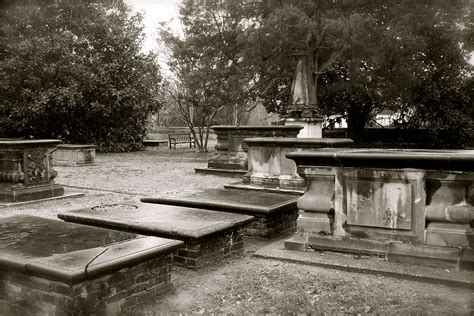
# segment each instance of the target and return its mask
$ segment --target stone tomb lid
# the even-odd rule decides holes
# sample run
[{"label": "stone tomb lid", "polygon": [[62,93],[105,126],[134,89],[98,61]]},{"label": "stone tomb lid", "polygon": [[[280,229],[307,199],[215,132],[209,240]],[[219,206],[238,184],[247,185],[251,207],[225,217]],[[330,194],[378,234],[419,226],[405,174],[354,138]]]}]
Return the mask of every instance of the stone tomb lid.
[{"label": "stone tomb lid", "polygon": [[149,197],[140,199],[142,202],[192,207],[234,213],[247,214],[259,217],[289,210],[296,208],[298,196],[281,193],[272,193],[261,191],[254,191],[235,189],[207,189],[194,193],[186,193],[169,196]]},{"label": "stone tomb lid", "polygon": [[31,140],[27,139],[3,138],[0,138],[0,148],[21,148],[30,147],[51,146],[55,146],[61,144],[62,142],[61,140],[53,139],[35,139]]},{"label": "stone tomb lid", "polygon": [[60,144],[59,146],[58,144],[58,149],[96,149],[97,147],[97,145],[91,144]]},{"label": "stone tomb lid", "polygon": [[411,168],[429,170],[474,171],[474,150],[440,150],[418,149],[334,149],[326,151],[313,151],[293,152],[285,156],[288,158],[294,160],[297,165],[308,166],[356,167],[381,168],[387,168],[391,169],[400,168]]},{"label": "stone tomb lid", "polygon": [[353,144],[353,140],[345,138],[304,138],[282,137],[257,137],[253,138],[247,138],[243,141],[249,145],[256,146],[267,146],[290,147],[318,148],[331,147],[347,147]]},{"label": "stone tomb lid", "polygon": [[73,284],[105,274],[145,261],[158,255],[170,253],[184,244],[180,241],[154,237],[145,237],[134,234],[75,224],[61,221],[26,215],[0,218],[0,270],[15,270],[38,276],[63,282]]},{"label": "stone tomb lid", "polygon": [[193,208],[153,204],[141,203],[138,205],[120,204],[102,205],[86,209],[65,212],[58,214],[58,217],[67,221],[113,229],[133,232],[146,235],[177,239],[185,241],[194,240],[201,240],[216,235],[233,228],[242,226],[254,220],[251,216],[218,212]]},{"label": "stone tomb lid", "polygon": [[233,130],[237,131],[256,130],[262,131],[283,130],[299,130],[303,129],[303,126],[295,125],[283,125],[261,126],[255,126],[243,125],[239,126],[231,125],[217,125],[215,126],[211,126],[212,129],[217,130]]}]

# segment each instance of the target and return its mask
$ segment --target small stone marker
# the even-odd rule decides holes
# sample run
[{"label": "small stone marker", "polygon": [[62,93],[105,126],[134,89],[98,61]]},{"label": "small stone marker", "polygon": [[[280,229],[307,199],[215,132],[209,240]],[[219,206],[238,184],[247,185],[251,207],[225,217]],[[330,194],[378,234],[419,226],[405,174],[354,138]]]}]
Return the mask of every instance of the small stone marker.
[{"label": "small stone marker", "polygon": [[174,256],[175,262],[191,268],[199,267],[214,261],[231,253],[241,251],[243,247],[243,241],[239,230],[255,218],[245,215],[209,211],[200,209],[184,207],[150,204],[143,203],[139,205],[116,204],[112,205],[102,205],[91,208],[59,213],[58,217],[67,221],[113,229],[136,232],[143,235],[156,236],[181,240],[185,242],[185,248],[178,250],[178,254]]},{"label": "small stone marker", "polygon": [[14,216],[0,219],[0,282],[1,286],[0,305],[0,315],[24,315],[105,314],[109,315],[122,313],[145,299],[153,297],[172,288],[171,279],[172,253],[184,243],[180,241],[153,237],[145,237],[134,234],[109,230],[30,216]]}]

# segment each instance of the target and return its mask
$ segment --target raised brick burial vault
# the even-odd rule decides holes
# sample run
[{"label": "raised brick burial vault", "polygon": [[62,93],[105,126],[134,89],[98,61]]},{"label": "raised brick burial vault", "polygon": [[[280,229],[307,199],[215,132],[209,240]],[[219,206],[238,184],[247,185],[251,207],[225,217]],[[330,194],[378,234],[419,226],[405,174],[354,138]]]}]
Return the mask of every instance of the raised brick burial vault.
[{"label": "raised brick burial vault", "polygon": [[30,140],[8,139],[0,139],[0,203],[9,203],[22,202],[62,196],[64,193],[64,188],[53,181],[57,173],[52,167],[53,163],[53,153],[61,142],[60,140]]},{"label": "raised brick burial vault", "polygon": [[14,216],[0,219],[0,311],[0,315],[89,315],[93,314],[108,315],[125,314],[138,304],[172,288],[171,279],[172,259],[171,254],[184,245],[181,241],[151,237],[69,223],[32,216]]},{"label": "raised brick burial vault", "polygon": [[242,234],[249,236],[264,238],[271,238],[296,229],[296,220],[298,215],[298,211],[296,206],[297,196],[293,194],[272,193],[260,191],[252,191],[232,189],[206,189],[199,192],[191,194],[179,194],[171,196],[153,197],[142,198],[141,201],[147,203],[153,203],[155,209],[159,209],[167,205],[178,207],[192,207],[198,209],[204,209],[208,210],[214,214],[218,214],[223,212],[241,216],[250,216],[251,220],[249,224],[241,229]]},{"label": "raised brick burial vault", "polygon": [[243,140],[247,138],[258,137],[296,137],[303,126],[213,126],[212,128],[216,134],[217,138],[217,144],[215,145],[216,153],[213,157],[209,159],[207,168],[195,168],[196,173],[213,173],[242,175],[246,173],[248,164],[247,155],[247,146]]},{"label": "raised brick burial vault", "polygon": [[197,268],[233,253],[241,252],[243,248],[243,242],[241,234],[242,227],[252,221],[253,217],[245,215],[210,211],[208,210],[184,207],[140,203],[137,205],[119,204],[95,206],[91,208],[65,212],[58,214],[58,217],[66,221],[141,234],[145,235],[176,239],[184,242],[185,246],[174,255],[174,262],[190,268]]},{"label": "raised brick burial vault", "polygon": [[296,235],[285,242],[286,249],[304,251],[308,249],[325,250],[383,256],[390,261],[456,269],[474,270],[473,232],[474,206],[474,150],[443,151],[425,150],[365,150],[335,149],[331,151],[296,152],[286,155],[297,163],[299,173],[306,181],[306,193],[298,199],[299,216]]}]

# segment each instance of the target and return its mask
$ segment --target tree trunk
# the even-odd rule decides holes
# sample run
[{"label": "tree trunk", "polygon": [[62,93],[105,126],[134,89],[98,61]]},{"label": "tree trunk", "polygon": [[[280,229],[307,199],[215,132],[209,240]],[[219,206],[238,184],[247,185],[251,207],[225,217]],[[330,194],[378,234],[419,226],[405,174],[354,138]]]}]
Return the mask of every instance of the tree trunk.
[{"label": "tree trunk", "polygon": [[355,144],[363,142],[363,135],[366,124],[370,117],[370,110],[368,113],[363,109],[358,107],[354,108],[350,108],[348,112],[347,121],[347,137],[353,140]]}]

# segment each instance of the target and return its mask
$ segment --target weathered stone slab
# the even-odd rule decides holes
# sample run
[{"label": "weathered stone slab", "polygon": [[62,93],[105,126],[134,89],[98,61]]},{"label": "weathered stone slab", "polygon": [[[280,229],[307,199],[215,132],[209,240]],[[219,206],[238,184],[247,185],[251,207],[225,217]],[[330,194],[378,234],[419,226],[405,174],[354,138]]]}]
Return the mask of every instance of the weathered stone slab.
[{"label": "weathered stone slab", "polygon": [[359,254],[381,256],[386,256],[389,247],[389,243],[380,241],[366,239],[362,239],[343,237],[344,238],[319,235],[311,233],[307,235],[297,233],[295,236],[285,241],[285,248],[291,250],[299,250],[311,248],[315,250],[330,251],[342,252]]},{"label": "weathered stone slab", "polygon": [[245,215],[217,212],[193,208],[142,203],[138,205],[117,204],[113,205],[102,205],[91,208],[65,212],[58,214],[59,218],[67,221],[106,228],[138,233],[144,235],[154,236],[177,239],[185,242],[185,248],[178,251],[175,261],[189,267],[199,267],[233,252],[242,250],[243,246],[240,231],[245,225],[253,221],[253,217]]},{"label": "weathered stone slab", "polygon": [[297,196],[289,194],[261,192],[251,192],[243,190],[231,189],[205,189],[198,192],[178,194],[171,196],[146,197],[141,199],[142,202],[182,206],[242,214],[248,214],[254,216],[264,216],[267,214],[282,212],[296,207]]},{"label": "weathered stone slab", "polygon": [[62,144],[57,146],[57,150],[53,153],[54,161],[54,165],[72,166],[91,165],[95,164],[96,148],[98,147],[95,145],[69,144]]},{"label": "weathered stone slab", "polygon": [[19,313],[53,315],[102,313],[109,314],[124,312],[127,307],[131,307],[150,293],[158,294],[170,289],[171,253],[183,245],[181,241],[152,237],[145,237],[134,234],[91,227],[31,216],[14,216],[0,219],[0,281],[2,285],[0,299],[0,315],[10,315]]},{"label": "weathered stone slab", "polygon": [[169,196],[150,197],[141,199],[142,202],[151,203],[192,207],[216,211],[250,215],[256,217],[256,221],[251,224],[244,229],[246,235],[265,238],[269,238],[295,229],[298,210],[296,206],[297,196],[292,194],[272,193],[261,191],[250,191],[235,189],[207,189],[199,192],[190,194],[188,193]]},{"label": "weathered stone slab", "polygon": [[470,224],[449,223],[443,222],[433,222],[429,223],[426,229],[426,242],[428,245],[443,246],[449,246],[474,247],[474,233]]},{"label": "weathered stone slab", "polygon": [[406,182],[406,180],[393,180],[388,183],[382,179],[373,178],[365,180],[357,177],[346,177],[345,188],[347,191],[346,199],[347,207],[347,224],[352,225],[375,227],[405,230],[411,230],[412,216],[412,194],[414,187],[412,183]]},{"label": "weathered stone slab", "polygon": [[[290,239],[295,242],[294,249],[288,248],[288,240],[279,240],[264,247],[255,252],[253,256],[259,258],[263,258],[309,265],[318,266],[327,269],[332,269],[378,276],[387,276],[399,280],[404,279],[419,282],[424,282],[461,288],[474,289],[474,272],[464,269],[458,271],[455,269],[439,268],[422,265],[407,264],[390,262],[379,258],[372,258],[371,256],[351,255],[343,254],[331,251],[315,251],[304,247],[305,239],[297,240],[297,236]],[[471,270],[474,268],[473,257],[471,257],[471,261],[465,264],[471,264]]]},{"label": "weathered stone slab", "polygon": [[338,237],[319,235],[312,233],[307,234],[298,233],[284,242],[285,249],[296,251],[306,251],[309,249],[320,251],[326,251],[347,253],[383,257],[388,261],[402,263],[460,270],[474,270],[474,253],[471,248],[447,247],[443,247],[419,244],[411,244],[395,241],[380,241],[371,239],[367,239],[347,237]]},{"label": "weathered stone slab", "polygon": [[30,140],[8,139],[0,139],[0,203],[10,203],[21,202],[56,197],[64,194],[64,188],[54,183],[54,179],[57,175],[57,171],[52,168],[53,163],[53,153],[61,142],[60,140]]},{"label": "weathered stone slab", "polygon": [[418,245],[396,242],[391,242],[387,255],[388,262],[389,261],[436,267],[451,268],[457,269],[459,266],[460,249],[456,247],[440,247],[424,245]]}]

